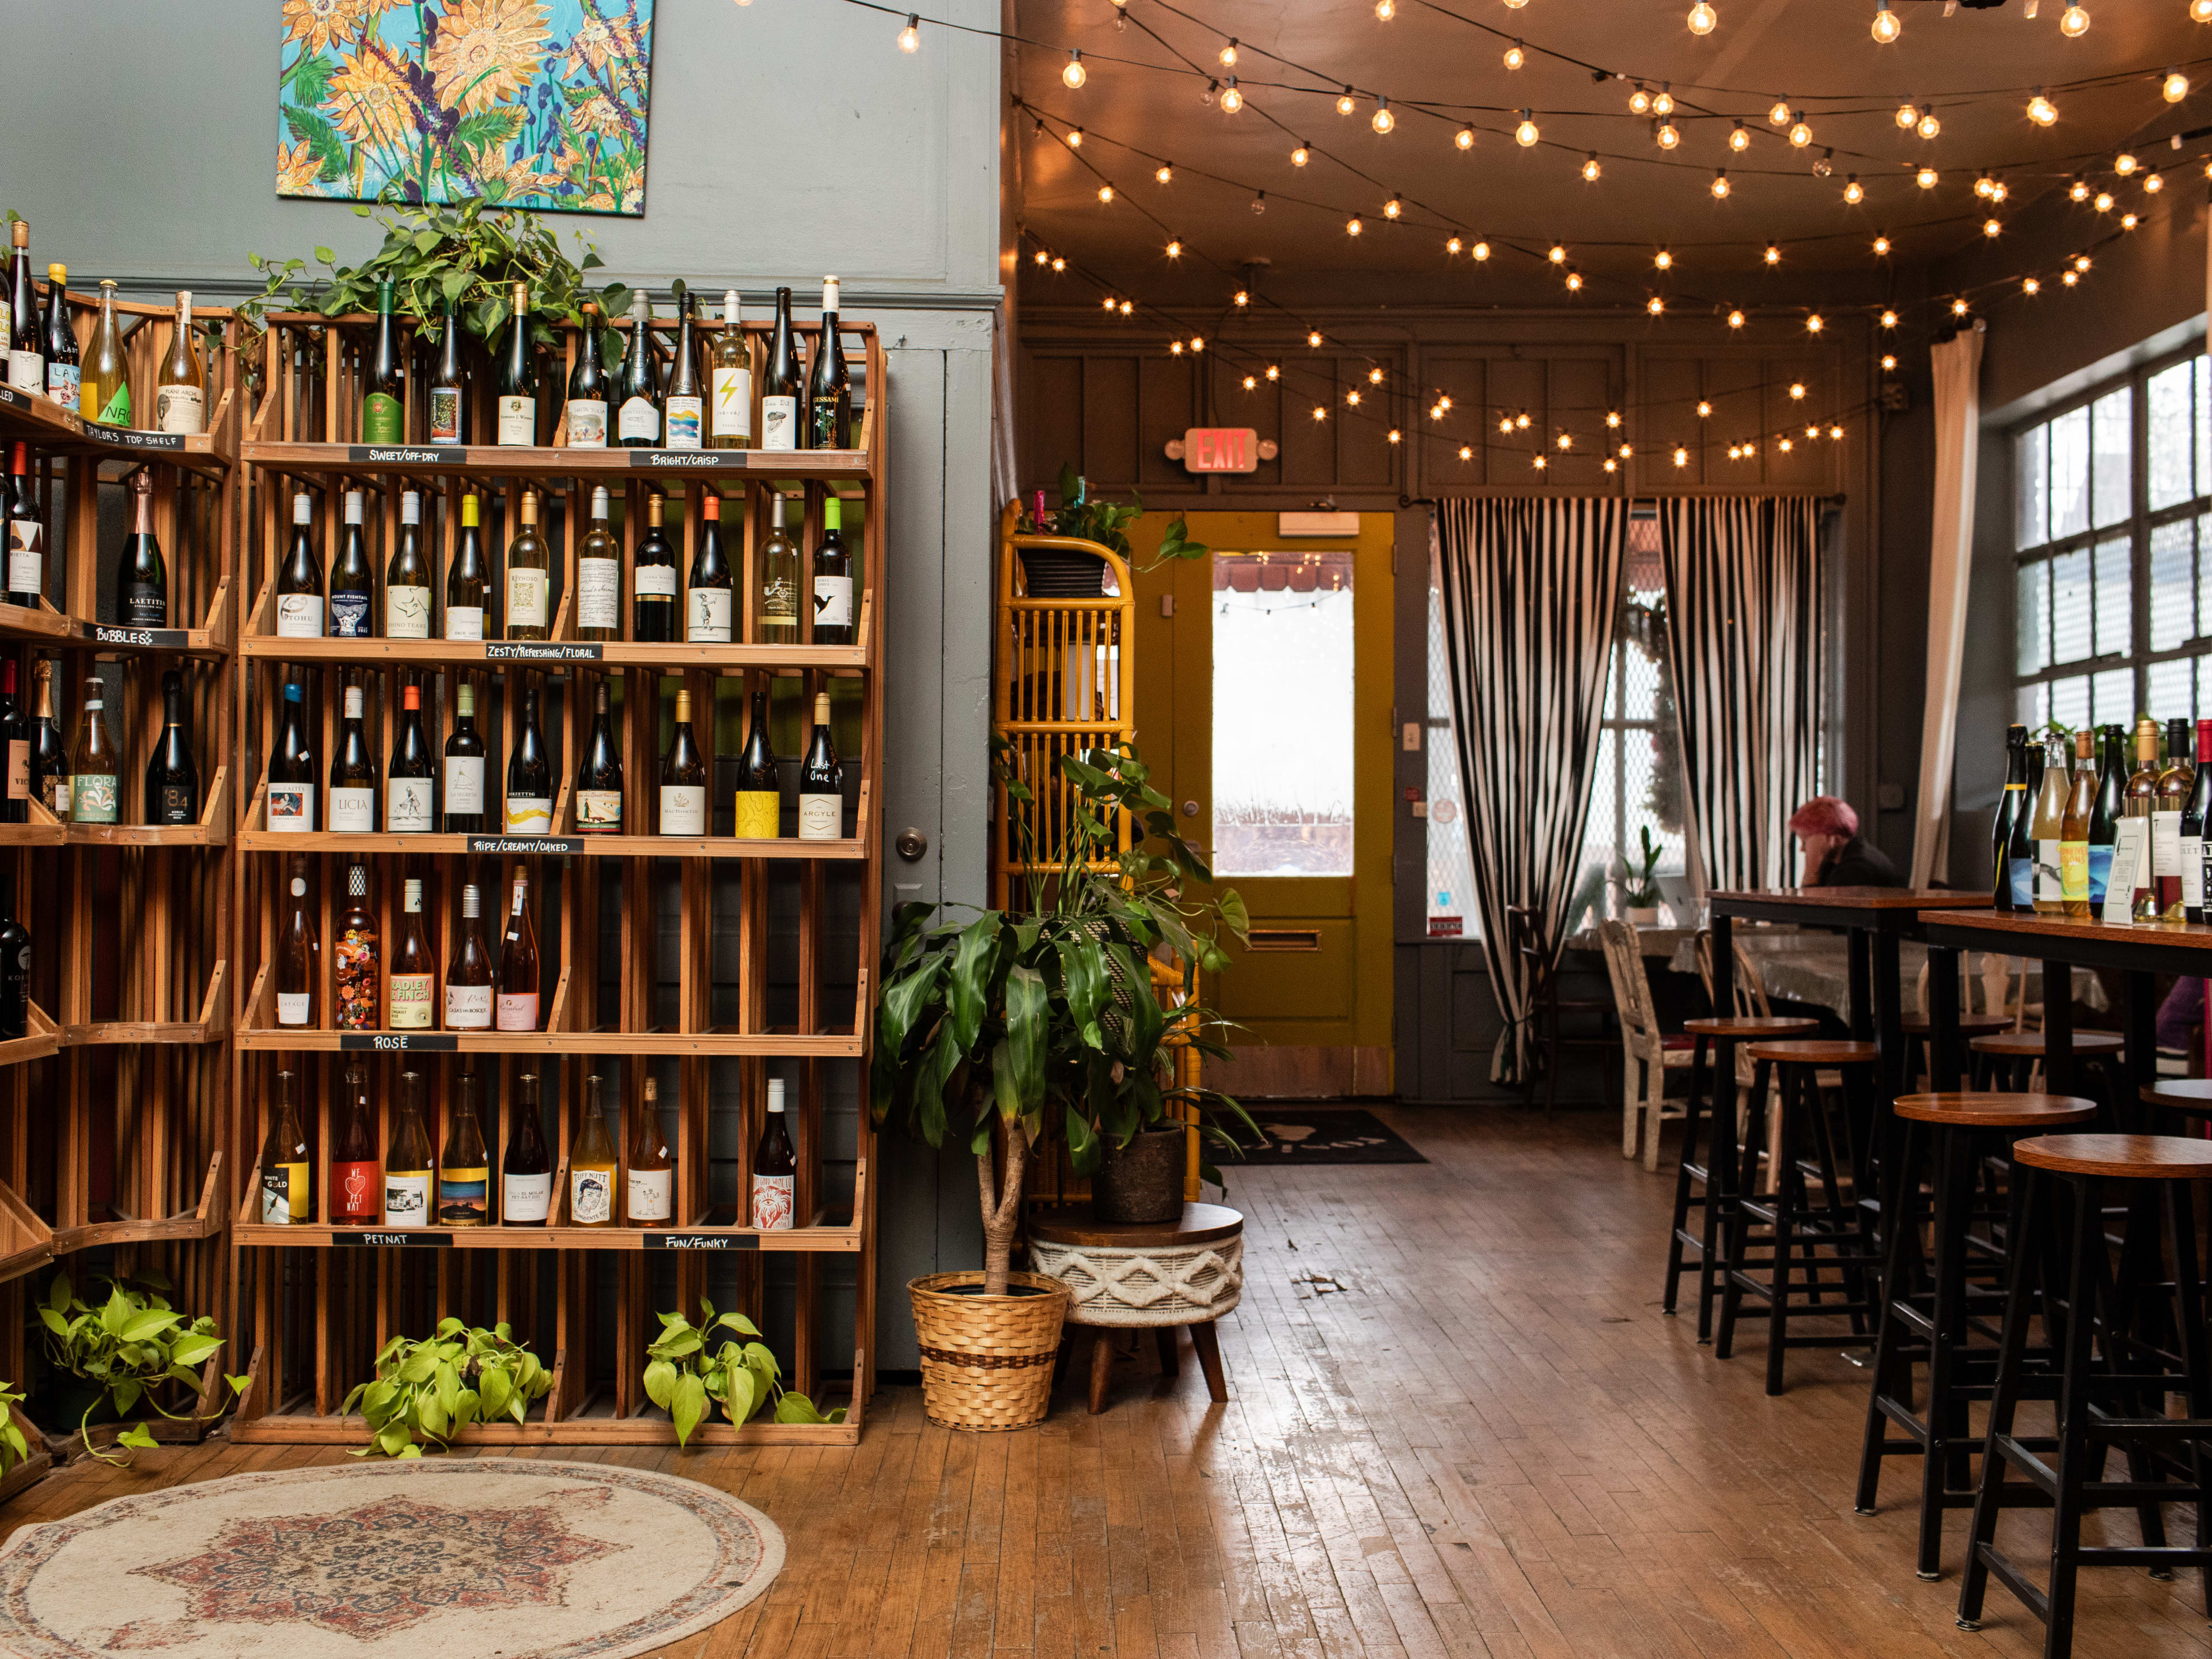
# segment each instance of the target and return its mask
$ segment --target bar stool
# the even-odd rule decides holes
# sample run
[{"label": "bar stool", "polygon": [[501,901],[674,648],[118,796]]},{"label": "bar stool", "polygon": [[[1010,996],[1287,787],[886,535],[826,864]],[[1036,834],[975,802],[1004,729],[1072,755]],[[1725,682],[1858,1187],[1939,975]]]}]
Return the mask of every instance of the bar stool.
[{"label": "bar stool", "polygon": [[[1672,1219],[1662,1313],[1675,1315],[1686,1246],[1699,1249],[1698,1342],[1710,1341],[1722,1225],[1735,1194],[1729,1182],[1735,1151],[1737,1069],[1735,1056],[1738,1043],[1807,1035],[1819,1029],[1816,1018],[1775,1017],[1697,1018],[1685,1022],[1685,1030],[1695,1038]],[[1699,1154],[1699,1128],[1710,1118],[1711,1132],[1705,1153]],[[1699,1232],[1689,1231],[1689,1212],[1693,1206],[1701,1211]],[[1724,1115],[1718,1105],[1723,1085],[1729,1107]],[[1714,1080],[1710,1113],[1705,1098],[1708,1079]]]},{"label": "bar stool", "polygon": [[[2033,1250],[2015,1249],[2010,1266],[1996,1375],[1957,1619],[1960,1629],[1978,1630],[1988,1581],[1993,1574],[2045,1624],[2045,1659],[2070,1656],[2078,1569],[2085,1565],[2212,1566],[2206,1505],[2212,1501],[2212,1382],[2189,1182],[2212,1177],[2212,1142],[2169,1136],[2080,1133],[2026,1138],[2014,1146],[2024,1238],[2054,1228],[2053,1183],[2069,1188],[2065,1319],[2053,1342],[2060,1354],[2055,1466],[2013,1433],[2039,1280],[2046,1310],[2057,1287]],[[2172,1328],[2179,1334],[2179,1370],[2130,1334],[2136,1310],[2115,1285],[2102,1219],[2101,1182],[2154,1182],[2171,1267]],[[2053,1508],[2049,1585],[2039,1592],[1993,1540],[2009,1468],[2018,1468]],[[2138,1547],[2082,1546],[2081,1519],[2090,1510],[2135,1507],[2143,1540]],[[2194,1545],[2166,1547],[2160,1504],[2189,1502],[2197,1510]],[[2106,1450],[2115,1444],[2129,1452],[2130,1480],[2112,1483],[2101,1479]],[[2186,1395],[2189,1416],[2177,1419],[2162,1414],[2166,1393]]]},{"label": "bar stool", "polygon": [[[2021,1135],[2088,1125],[2097,1115],[2096,1103],[2077,1097],[1940,1091],[1899,1097],[1893,1107],[1904,1128],[1892,1190],[1895,1206],[1889,1225],[1873,1376],[1856,1503],[1857,1514],[1874,1515],[1883,1457],[1917,1453],[1923,1460],[1917,1576],[1930,1582],[1940,1577],[1942,1512],[1975,1502],[1968,1475],[1968,1403],[1990,1395],[1996,1348],[1970,1349],[1971,1269],[2002,1266],[2005,1252],[1984,1243],[1984,1261],[1975,1264],[1971,1234],[1978,1172],[1989,1140],[2002,1135],[2008,1147]],[[1921,1173],[1932,1152],[1932,1260],[1923,1274],[1919,1260]],[[2013,1181],[2004,1249],[2021,1248],[2018,1180]],[[1926,1415],[1913,1410],[1913,1365],[1927,1365]],[[1905,1431],[1906,1439],[1887,1437],[1891,1422]]]},{"label": "bar stool", "polygon": [[[1906,1062],[1902,1073],[1908,1085],[1921,1076],[1934,1077],[1934,1067],[1929,1048],[1935,1026],[1931,1017],[1925,1013],[1907,1013],[1901,1017],[1901,1030],[1905,1039]],[[2011,1015],[1962,1011],[1956,1016],[1956,1028],[1960,1036],[1967,1040],[2014,1030],[2014,1020]]]},{"label": "bar stool", "polygon": [[[1747,1049],[1758,1069],[1731,1215],[1716,1357],[1729,1358],[1743,1292],[1766,1301],[1769,1333],[1765,1393],[1782,1394],[1784,1352],[1790,1347],[1844,1347],[1864,1341],[1867,1316],[1875,1310],[1867,1294],[1867,1279],[1881,1266],[1857,1194],[1872,1173],[1865,1146],[1874,1122],[1877,1047],[1874,1042],[1815,1038],[1756,1042]],[[1823,1068],[1838,1069],[1845,1098],[1845,1146],[1839,1164],[1830,1119],[1820,1097],[1817,1073]],[[1771,1168],[1772,1194],[1765,1200],[1754,1195],[1759,1152],[1764,1146],[1770,1094],[1779,1114],[1778,1153]],[[1792,1318],[1850,1316],[1852,1333],[1790,1336],[1787,1328]],[[1845,1299],[1825,1302],[1822,1267],[1838,1270]],[[1821,1184],[1824,1208],[1812,1212],[1806,1187],[1808,1162]],[[1791,1274],[1799,1267],[1804,1274],[1803,1300],[1794,1299]],[[1839,1178],[1846,1173],[1855,1184],[1853,1200],[1844,1202]],[[1755,1242],[1770,1247],[1763,1262],[1751,1256]],[[1762,1282],[1749,1269],[1769,1266],[1772,1279]],[[1755,1225],[1769,1230],[1765,1240],[1751,1239]]]},{"label": "bar stool", "polygon": [[[2042,1031],[2008,1031],[1973,1037],[1968,1042],[1977,1085],[1984,1090],[2008,1085],[2017,1091],[2026,1091],[2034,1066],[2045,1059],[2045,1036]],[[2076,1061],[2094,1061],[2106,1080],[2106,1097],[2117,1105],[2118,1099],[2110,1088],[2113,1070],[2124,1053],[2125,1041],[2118,1033],[2077,1030],[2071,1034],[2070,1052]]]},{"label": "bar stool", "polygon": [[[2191,1129],[2199,1129],[2212,1118],[2212,1079],[2169,1079],[2140,1087],[2139,1102],[2154,1112],[2179,1115]],[[2155,1131],[2166,1131],[2167,1126],[2154,1115],[2148,1127]]]}]

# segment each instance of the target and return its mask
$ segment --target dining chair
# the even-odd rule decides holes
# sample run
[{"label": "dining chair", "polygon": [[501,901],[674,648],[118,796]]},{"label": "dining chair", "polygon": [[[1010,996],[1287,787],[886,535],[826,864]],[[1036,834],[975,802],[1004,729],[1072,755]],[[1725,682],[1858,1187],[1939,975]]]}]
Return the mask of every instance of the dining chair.
[{"label": "dining chair", "polygon": [[1694,1057],[1694,1039],[1686,1035],[1668,1036],[1660,1030],[1637,929],[1625,921],[1606,920],[1598,927],[1622,1035],[1624,1097],[1623,1157],[1634,1158],[1641,1145],[1646,1170],[1656,1170],[1662,1121],[1683,1116],[1681,1106],[1668,1110],[1664,1096],[1668,1072],[1689,1068]]},{"label": "dining chair", "polygon": [[[1526,1017],[1544,1051],[1545,1107],[1548,1115],[1555,1107],[1560,1056],[1563,1048],[1583,1048],[1613,1049],[1620,1041],[1603,1027],[1614,1011],[1606,1001],[1560,996],[1558,985],[1557,951],[1547,934],[1541,912],[1534,906],[1507,906],[1508,944],[1521,965]],[[1562,1017],[1595,1021],[1598,1031],[1562,1031]],[[1533,1105],[1535,1081],[1533,1071],[1524,1077],[1524,1105]]]}]

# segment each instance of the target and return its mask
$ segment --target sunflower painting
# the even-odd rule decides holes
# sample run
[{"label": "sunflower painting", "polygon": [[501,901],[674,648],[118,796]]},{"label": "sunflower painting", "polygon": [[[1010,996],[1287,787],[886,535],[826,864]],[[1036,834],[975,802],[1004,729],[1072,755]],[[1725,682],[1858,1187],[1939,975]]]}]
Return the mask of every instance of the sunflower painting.
[{"label": "sunflower painting", "polygon": [[507,207],[638,216],[643,213],[653,0],[282,0],[283,52],[276,187],[280,197],[446,204],[479,198]]}]

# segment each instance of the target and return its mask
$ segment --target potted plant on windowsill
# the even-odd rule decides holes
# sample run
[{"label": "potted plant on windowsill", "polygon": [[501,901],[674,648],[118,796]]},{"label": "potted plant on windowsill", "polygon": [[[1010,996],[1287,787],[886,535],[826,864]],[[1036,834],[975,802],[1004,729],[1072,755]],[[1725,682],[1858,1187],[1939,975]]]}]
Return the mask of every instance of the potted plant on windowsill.
[{"label": "potted plant on windowsill", "polygon": [[[1018,1428],[1042,1418],[1066,1297],[1057,1279],[1012,1270],[1012,1251],[1029,1164],[1061,1134],[1079,1172],[1097,1172],[1108,1154],[1188,1105],[1215,1139],[1234,1146],[1212,1121],[1217,1111],[1250,1122],[1227,1096],[1172,1082],[1170,1058],[1179,1042],[1224,1057],[1228,1051],[1210,1034],[1221,1022],[1194,1002],[1165,1010],[1152,990],[1152,955],[1161,951],[1183,980],[1226,966],[1219,933],[1245,934],[1246,911],[1233,890],[1201,902],[1186,892],[1212,878],[1197,849],[1175,833],[1169,806],[1133,753],[1089,750],[1058,761],[1064,784],[1054,873],[1033,877],[1028,912],[1019,914],[913,904],[899,907],[884,953],[871,1082],[872,1113],[928,1145],[964,1144],[975,1157],[986,1248],[983,1271],[931,1274],[908,1285],[921,1343],[927,1408],[933,1419],[963,1427]],[[994,739],[994,770],[1012,801],[1033,799],[1012,769],[1012,747]],[[1129,848],[1117,851],[1124,815],[1144,832]]]},{"label": "potted plant on windowsill", "polygon": [[1664,851],[1653,842],[1648,824],[1639,828],[1640,858],[1623,860],[1621,900],[1628,922],[1636,927],[1656,927],[1662,896],[1656,870]]}]

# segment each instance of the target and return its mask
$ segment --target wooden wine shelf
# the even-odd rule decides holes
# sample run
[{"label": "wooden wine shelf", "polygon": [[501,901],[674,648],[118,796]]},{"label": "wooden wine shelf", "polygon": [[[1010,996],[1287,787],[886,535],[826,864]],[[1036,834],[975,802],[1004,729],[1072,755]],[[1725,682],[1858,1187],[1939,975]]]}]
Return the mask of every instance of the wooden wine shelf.
[{"label": "wooden wine shelf", "polygon": [[189,435],[108,427],[84,421],[79,415],[13,386],[0,385],[0,441],[25,441],[40,455],[92,457],[99,460],[158,461],[210,477],[227,475],[237,459],[227,429],[228,392],[222,393],[207,413],[207,432]]},{"label": "wooden wine shelf", "polygon": [[607,859],[703,858],[719,860],[861,860],[869,856],[866,842],[854,838],[805,841],[787,836],[772,840],[718,836],[494,836],[452,833],[303,833],[259,830],[239,831],[238,846],[244,852],[288,854],[530,856],[579,856]]},{"label": "wooden wine shelf", "polygon": [[10,1185],[0,1182],[0,1281],[13,1279],[31,1273],[52,1260],[57,1251],[52,1230],[28,1206]]},{"label": "wooden wine shelf", "polygon": [[244,445],[246,464],[283,476],[329,482],[349,477],[441,476],[553,480],[577,477],[600,482],[618,478],[748,477],[774,481],[866,482],[872,474],[863,418],[863,447],[849,450],[765,451],[754,449],[684,451],[507,447],[374,446],[250,441]]},{"label": "wooden wine shelf", "polygon": [[230,995],[228,985],[228,960],[217,960],[197,1020],[187,1022],[106,1021],[70,1024],[61,1029],[59,1040],[63,1048],[128,1045],[197,1046],[225,1041],[230,1034]]},{"label": "wooden wine shelf", "polygon": [[223,1229],[224,1215],[220,1196],[220,1179],[224,1154],[219,1148],[211,1157],[196,1207],[166,1218],[149,1219],[123,1218],[58,1230],[53,1235],[53,1250],[58,1255],[94,1247],[198,1240],[213,1237]]},{"label": "wooden wine shelf", "polygon": [[865,1036],[848,1032],[827,1034],[588,1030],[540,1030],[536,1032],[384,1030],[350,1032],[271,1027],[241,1029],[237,1034],[237,1047],[246,1051],[405,1053],[626,1054],[642,1058],[737,1056],[799,1059],[857,1059],[865,1054]]},{"label": "wooden wine shelf", "polygon": [[40,1059],[57,1053],[62,1045],[61,1032],[47,1012],[34,1000],[27,1004],[27,1034],[23,1037],[0,1041],[0,1066],[7,1066]]}]

